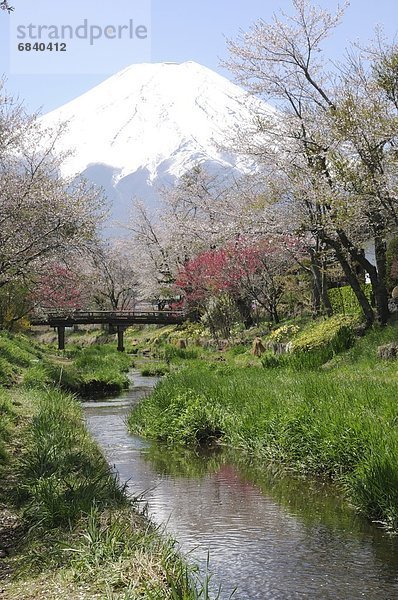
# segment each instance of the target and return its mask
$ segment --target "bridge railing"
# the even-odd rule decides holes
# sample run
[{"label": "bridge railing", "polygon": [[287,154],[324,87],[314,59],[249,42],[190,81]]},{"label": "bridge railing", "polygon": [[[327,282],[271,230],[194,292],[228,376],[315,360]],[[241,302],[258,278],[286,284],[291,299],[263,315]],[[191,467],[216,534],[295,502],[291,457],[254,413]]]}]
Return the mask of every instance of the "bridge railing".
[{"label": "bridge railing", "polygon": [[137,311],[61,311],[50,309],[45,316],[41,315],[36,318],[30,318],[31,325],[44,325],[57,328],[58,332],[58,346],[59,350],[65,350],[65,328],[81,324],[85,325],[92,324],[106,324],[117,326],[118,346],[118,351],[124,351],[124,344],[123,340],[124,332],[130,325],[137,324],[157,324],[161,325],[170,324],[179,324],[183,322],[186,314],[182,311],[175,311],[167,310],[159,311],[155,310],[149,311]]},{"label": "bridge railing", "polygon": [[152,310],[116,311],[105,311],[99,310],[91,311],[44,309],[39,314],[31,316],[30,321],[33,325],[65,321],[66,322],[104,323],[118,321],[145,321],[152,320],[162,322],[169,320],[184,319],[185,313],[180,310]]},{"label": "bridge railing", "polygon": [[169,315],[173,314],[178,315],[183,315],[185,311],[177,310],[144,310],[122,311],[99,311],[63,310],[55,310],[52,309],[43,311],[43,314],[50,317],[72,317],[76,316],[99,317],[103,316],[128,317],[133,317],[139,315]]}]

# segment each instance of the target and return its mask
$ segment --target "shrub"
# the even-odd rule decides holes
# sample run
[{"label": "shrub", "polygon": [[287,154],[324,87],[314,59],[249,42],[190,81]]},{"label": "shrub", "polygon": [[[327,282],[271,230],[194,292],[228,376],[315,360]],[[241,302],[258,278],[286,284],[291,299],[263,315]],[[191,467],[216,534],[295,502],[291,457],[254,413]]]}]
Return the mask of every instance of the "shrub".
[{"label": "shrub", "polygon": [[314,323],[311,327],[307,327],[292,340],[292,352],[306,352],[322,348],[328,348],[332,355],[348,348],[352,345],[354,338],[353,326],[356,322],[354,318],[348,319],[339,315]]},{"label": "shrub", "polygon": [[229,353],[233,356],[237,356],[246,353],[248,349],[245,345],[242,344],[238,344],[229,349]]},{"label": "shrub", "polygon": [[330,345],[326,345],[310,350],[303,350],[281,356],[281,364],[289,367],[296,371],[304,371],[313,369],[317,369],[326,363],[334,356],[335,352]]},{"label": "shrub", "polygon": [[335,355],[347,349],[353,344],[354,338],[353,326],[357,321],[353,318],[349,319],[338,315],[312,324],[301,331],[296,335],[290,343],[290,351],[285,353],[276,355],[269,351],[261,358],[262,365],[266,368],[289,367],[298,371],[309,369],[316,369],[328,361]]},{"label": "shrub", "polygon": [[328,346],[307,350],[297,351],[293,353],[275,354],[269,352],[262,357],[261,361],[264,368],[289,368],[295,371],[305,371],[315,369],[317,369],[332,358],[333,354],[329,346]]},{"label": "shrub", "polygon": [[285,325],[278,328],[272,331],[269,336],[268,339],[273,342],[281,343],[290,341],[301,329],[296,325],[292,324],[290,325]]},{"label": "shrub", "polygon": [[[335,288],[329,290],[329,297],[334,314],[358,316],[362,315],[362,310],[353,290],[350,286],[345,286],[341,287]],[[362,287],[369,301],[371,301],[372,291],[371,284],[364,284]]]}]

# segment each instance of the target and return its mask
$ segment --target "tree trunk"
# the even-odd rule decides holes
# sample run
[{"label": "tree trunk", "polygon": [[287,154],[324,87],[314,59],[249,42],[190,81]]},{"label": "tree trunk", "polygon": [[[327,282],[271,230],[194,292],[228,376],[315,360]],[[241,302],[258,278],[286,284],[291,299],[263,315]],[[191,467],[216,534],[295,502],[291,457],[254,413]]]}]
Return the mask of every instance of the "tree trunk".
[{"label": "tree trunk", "polygon": [[382,238],[376,237],[374,241],[378,280],[374,289],[373,288],[378,314],[378,319],[382,325],[386,324],[389,318],[390,314],[388,303],[388,292],[386,284],[387,280],[387,267],[386,248],[386,244]]},{"label": "tree trunk", "polygon": [[367,325],[370,326],[374,323],[374,313],[370,304],[362,288],[358,279],[345,256],[342,248],[339,242],[335,240],[327,238],[324,241],[334,250],[336,257],[342,268],[347,280],[353,291],[360,305],[364,315]]},{"label": "tree trunk", "polygon": [[251,306],[251,301],[244,298],[237,298],[235,301],[238,310],[243,322],[246,329],[250,328],[254,323],[252,315]]},{"label": "tree trunk", "polygon": [[333,312],[333,309],[330,300],[328,292],[328,288],[326,272],[324,267],[322,267],[322,277],[321,296],[324,307],[328,316],[332,316]]},{"label": "tree trunk", "polygon": [[280,322],[279,316],[276,304],[273,304],[271,308],[271,316],[274,323],[277,324]]},{"label": "tree trunk", "polygon": [[333,312],[328,293],[325,273],[321,270],[317,254],[314,249],[310,249],[311,266],[311,270],[314,280],[314,304],[315,314],[319,314],[320,310],[320,300],[321,300],[328,316],[332,316]]},{"label": "tree trunk", "polygon": [[[369,276],[372,287],[376,308],[378,321],[382,324],[386,324],[390,315],[388,305],[388,294],[386,286],[379,274],[378,270],[363,254],[358,254],[357,249],[353,249],[350,253],[353,258],[365,269]],[[380,264],[383,271],[383,266],[382,264],[383,260],[379,254],[379,259],[381,260]],[[381,252],[380,247],[377,251],[375,247],[376,253]]]},{"label": "tree trunk", "polygon": [[375,242],[376,262],[378,262],[377,255],[379,255],[381,273],[379,274],[378,269],[365,257],[364,253],[351,243],[343,231],[338,233],[343,246],[346,248],[353,260],[363,267],[369,275],[375,300],[378,321],[383,325],[387,322],[390,315],[388,305],[388,294],[385,282],[382,278],[384,273],[384,279],[386,271],[385,260],[385,252],[384,242],[378,238]]},{"label": "tree trunk", "polygon": [[313,277],[313,289],[312,293],[313,299],[313,313],[315,317],[320,315],[321,313],[321,294],[320,296],[319,286],[314,272],[311,268],[311,270]]}]

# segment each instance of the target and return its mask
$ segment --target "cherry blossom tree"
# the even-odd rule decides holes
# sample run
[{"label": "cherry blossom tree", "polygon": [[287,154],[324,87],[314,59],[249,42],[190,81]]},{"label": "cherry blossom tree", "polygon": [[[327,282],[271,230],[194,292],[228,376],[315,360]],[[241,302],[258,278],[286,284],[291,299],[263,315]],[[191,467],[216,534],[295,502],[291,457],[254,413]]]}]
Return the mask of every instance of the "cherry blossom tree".
[{"label": "cherry blossom tree", "polygon": [[[391,150],[395,143],[396,122],[383,94],[382,85],[361,56],[355,66],[351,58],[339,73],[333,72],[322,54],[322,44],[341,20],[344,10],[339,8],[335,15],[314,6],[307,0],[293,0],[293,15],[276,15],[270,24],[260,20],[237,40],[229,42],[230,59],[226,64],[235,74],[238,81],[250,91],[276,103],[279,111],[278,118],[259,116],[257,134],[241,141],[242,150],[256,157],[264,166],[270,196],[277,194],[288,204],[289,227],[313,237],[313,248],[328,249],[333,252],[358,299],[368,322],[373,322],[373,311],[356,276],[353,263],[358,263],[370,274],[379,318],[384,323],[388,317],[387,296],[385,282],[385,252],[384,239],[395,218],[395,177]],[[377,269],[367,258],[361,249],[367,235],[375,239]],[[382,73],[390,73],[384,92],[393,104],[395,97],[391,91],[391,69],[384,63]],[[314,257],[319,268],[317,251]]]},{"label": "cherry blossom tree", "polygon": [[92,260],[93,264],[92,269],[89,271],[88,278],[90,282],[90,295],[95,305],[103,310],[112,310],[117,311],[130,310],[134,309],[139,297],[139,289],[135,258],[128,245],[125,241],[119,240],[101,244],[93,254]]},{"label": "cherry blossom tree", "polygon": [[[175,300],[174,281],[182,266],[202,252],[222,247],[255,229],[258,236],[258,220],[254,218],[254,211],[246,210],[254,200],[237,179],[227,177],[226,173],[211,174],[201,165],[197,165],[177,181],[174,186],[165,187],[161,190],[162,204],[158,210],[151,213],[140,201],[135,203],[132,219],[129,224],[140,283],[143,296],[156,302],[160,308]],[[245,209],[241,210],[244,203]]]},{"label": "cherry blossom tree", "polygon": [[244,200],[248,200],[248,192],[242,184],[243,178],[230,175],[232,170],[226,171],[222,168],[216,173],[210,173],[203,165],[197,164],[180,178],[173,187],[168,187],[161,190],[163,203],[162,218],[169,223],[173,223],[172,232],[176,247],[178,244],[180,262],[185,262],[188,257],[198,253],[198,251],[220,246],[227,241],[247,232],[249,213],[243,215],[242,206]]},{"label": "cherry blossom tree", "polygon": [[174,300],[174,291],[173,286],[179,260],[178,255],[174,253],[174,247],[171,242],[172,236],[172,225],[159,214],[151,214],[142,202],[136,202],[131,220],[128,229],[131,235],[130,250],[135,258],[135,266],[141,297],[157,305],[159,310],[163,309]]},{"label": "cherry blossom tree", "polygon": [[270,236],[259,240],[254,243],[249,243],[245,240],[240,240],[230,252],[230,259],[228,271],[228,276],[232,286],[239,292],[239,297],[246,297],[254,304],[261,307],[266,311],[273,322],[278,323],[279,319],[278,307],[284,295],[286,286],[286,276],[294,270],[298,270],[298,263],[294,256],[298,256],[303,253],[299,240],[285,234],[284,236]]},{"label": "cherry blossom tree", "polygon": [[55,152],[63,130],[53,131],[43,130],[36,116],[26,115],[22,106],[7,95],[3,85],[0,89],[0,287],[16,280],[30,280],[49,261],[87,252],[97,239],[98,227],[106,212],[102,192],[82,179],[66,179],[60,176],[59,168],[64,156]]},{"label": "cherry blossom tree", "polygon": [[84,308],[87,302],[87,297],[85,288],[80,274],[65,265],[58,263],[49,263],[43,272],[38,275],[34,291],[31,295],[31,299],[37,309],[41,310],[50,309],[59,309],[63,311],[70,312]]},{"label": "cherry blossom tree", "polygon": [[252,324],[252,309],[254,304],[263,308],[274,322],[279,322],[278,306],[283,296],[285,289],[285,275],[298,263],[293,259],[292,251],[297,252],[298,241],[286,235],[278,239],[274,236],[258,240],[254,243],[241,239],[226,247],[201,253],[193,259],[187,262],[181,270],[175,284],[182,289],[188,303],[192,308],[206,311],[207,304],[210,299],[227,293],[234,301],[244,323],[248,326]]}]

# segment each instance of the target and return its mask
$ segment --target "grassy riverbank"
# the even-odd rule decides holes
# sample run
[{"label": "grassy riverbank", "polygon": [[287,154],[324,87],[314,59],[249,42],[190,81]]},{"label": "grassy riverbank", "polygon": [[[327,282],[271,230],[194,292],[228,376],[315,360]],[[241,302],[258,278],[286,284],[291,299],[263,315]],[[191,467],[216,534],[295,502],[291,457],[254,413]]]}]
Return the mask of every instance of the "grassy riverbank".
[{"label": "grassy riverbank", "polygon": [[272,367],[237,367],[233,353],[224,353],[222,363],[214,356],[208,356],[206,361],[192,361],[168,376],[156,389],[128,418],[131,431],[171,444],[194,445],[216,442],[229,445],[256,456],[266,463],[276,462],[302,472],[326,476],[339,482],[352,503],[368,517],[385,522],[393,529],[398,530],[398,376],[396,360],[382,362],[376,355],[376,346],[398,338],[398,325],[375,331],[356,341],[352,348],[336,356],[323,367],[309,361],[276,362]]},{"label": "grassy riverbank", "polygon": [[115,396],[120,394],[129,387],[130,383],[128,372],[134,365],[133,359],[130,353],[132,348],[128,346],[128,352],[124,353],[118,352],[115,340],[115,335],[108,334],[100,329],[90,329],[86,330],[82,329],[76,332],[68,332],[66,351],[58,351],[57,347],[56,336],[48,331],[35,332],[36,346],[46,353],[45,358],[37,364],[33,364],[24,375],[24,381],[32,386],[52,383],[67,391],[84,398],[101,398]]},{"label": "grassy riverbank", "polygon": [[[13,449],[19,452],[11,452],[6,470],[8,484],[7,495],[12,497],[20,519],[20,534],[16,553],[12,553],[7,562],[13,575],[12,580],[6,587],[7,597],[13,600],[24,598],[176,598],[194,598],[186,568],[175,549],[172,541],[162,537],[137,510],[133,509],[131,502],[112,474],[105,460],[85,428],[79,403],[72,397],[54,389],[46,392],[5,391],[2,396],[11,407],[17,403],[16,418],[13,433]],[[27,406],[31,410],[30,418],[25,411]]]},{"label": "grassy riverbank", "polygon": [[[7,381],[10,389],[0,388],[0,472],[2,479],[0,498],[0,555],[0,573],[4,596],[11,600],[62,599],[84,599],[163,600],[207,598],[205,588],[178,553],[175,543],[150,523],[136,502],[131,500],[113,475],[104,457],[86,429],[80,403],[75,397],[51,385],[48,380],[52,360],[38,349],[19,356],[19,365],[13,361],[27,339],[0,335],[0,341],[6,339],[8,361],[14,376]],[[34,372],[42,374],[35,381]]]},{"label": "grassy riverbank", "polygon": [[59,364],[51,370],[51,378],[63,388],[77,394],[82,397],[98,398],[103,397],[116,396],[129,387],[128,371],[133,365],[131,357],[126,354],[118,352],[114,346],[108,345],[93,345],[85,348],[71,347],[67,353],[70,363]]}]

